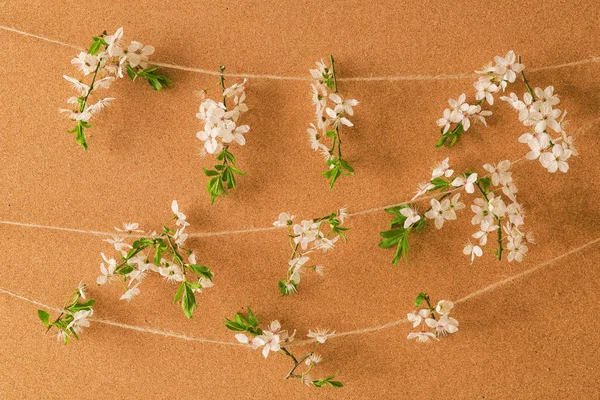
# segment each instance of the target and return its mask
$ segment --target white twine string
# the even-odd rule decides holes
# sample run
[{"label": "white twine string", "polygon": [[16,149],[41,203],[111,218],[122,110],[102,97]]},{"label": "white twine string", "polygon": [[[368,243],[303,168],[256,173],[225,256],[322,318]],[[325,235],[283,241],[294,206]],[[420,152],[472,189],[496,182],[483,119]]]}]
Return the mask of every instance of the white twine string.
[{"label": "white twine string", "polygon": [[[600,237],[588,242],[576,248],[566,252],[526,270],[503,279],[473,292],[455,301],[455,304],[463,303],[503,286],[511,282],[524,277],[575,253],[579,252],[599,242]],[[233,346],[247,346],[238,342],[230,341],[225,341],[203,338],[151,328],[126,324],[114,321],[92,317],[90,320],[101,324],[147,333],[188,341]],[[337,333],[329,339],[335,338],[376,332],[394,327],[408,322],[406,317],[380,325]],[[0,288],[0,293],[25,301],[46,309],[58,312],[62,311],[61,309],[15,293],[6,289]],[[296,346],[314,343],[314,339],[295,341],[285,346]]]},{"label": "white twine string", "polygon": [[[368,82],[385,81],[390,82],[403,81],[453,80],[470,78],[476,75],[473,73],[461,73],[457,74],[419,75],[399,75],[372,77],[343,77],[336,79],[339,81],[351,81]],[[227,77],[254,79],[264,79],[294,81],[302,81],[307,82],[313,79],[308,76],[284,76],[268,74],[229,73],[221,74]],[[10,32],[78,50],[85,50],[85,48],[53,39],[40,35],[24,31],[11,27],[0,25],[0,29]],[[600,62],[600,57],[596,56],[595,56],[571,62],[532,68],[528,68],[529,73],[571,67]],[[153,62],[154,65],[167,68],[216,76],[221,75],[220,71],[192,67],[162,62]]]}]

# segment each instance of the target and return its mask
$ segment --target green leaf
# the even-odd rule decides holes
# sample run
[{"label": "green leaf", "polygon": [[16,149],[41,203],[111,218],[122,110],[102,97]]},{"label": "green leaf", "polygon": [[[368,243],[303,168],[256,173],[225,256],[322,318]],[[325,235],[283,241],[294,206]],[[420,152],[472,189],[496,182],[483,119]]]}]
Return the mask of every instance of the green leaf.
[{"label": "green leaf", "polygon": [[73,313],[78,311],[91,309],[95,303],[95,300],[88,300],[88,301],[81,303],[74,303],[67,307],[66,310],[73,312]]},{"label": "green leaf", "polygon": [[44,324],[44,325],[48,327],[50,324],[50,317],[48,313],[46,311],[42,310],[38,310],[37,313],[39,318]]},{"label": "green leaf", "polygon": [[249,306],[247,309],[248,315],[248,322],[251,326],[255,328],[258,327],[259,322],[257,317],[253,314],[253,313]]},{"label": "green leaf", "polygon": [[414,301],[415,307],[420,307],[427,296],[424,292],[420,292]]},{"label": "green leaf", "polygon": [[194,310],[197,306],[194,293],[190,286],[189,287],[188,282],[184,282],[184,290],[182,300],[182,308],[184,313],[187,317],[191,319],[193,315]]},{"label": "green leaf", "polygon": [[181,297],[182,294],[185,287],[186,282],[183,282],[179,287],[174,297],[174,303],[177,303]]},{"label": "green leaf", "polygon": [[353,168],[346,160],[342,159],[340,159],[340,164],[342,168],[343,168],[351,174],[355,173]]},{"label": "green leaf", "polygon": [[208,267],[201,265],[189,265],[189,269],[190,268],[195,272],[201,276],[207,279],[212,280],[213,274]]},{"label": "green leaf", "polygon": [[203,171],[205,175],[209,177],[212,176],[218,176],[219,174],[218,172],[214,170],[210,170],[203,168]]}]

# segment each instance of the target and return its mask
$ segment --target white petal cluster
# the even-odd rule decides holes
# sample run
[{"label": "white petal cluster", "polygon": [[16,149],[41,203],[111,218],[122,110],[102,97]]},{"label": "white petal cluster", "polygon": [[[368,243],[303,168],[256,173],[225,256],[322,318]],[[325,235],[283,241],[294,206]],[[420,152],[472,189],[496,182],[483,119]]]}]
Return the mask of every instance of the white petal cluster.
[{"label": "white petal cluster", "polygon": [[490,173],[491,187],[497,189],[498,195],[492,191],[485,197],[476,198],[471,206],[473,213],[471,223],[480,229],[471,236],[477,241],[475,245],[469,241],[462,250],[464,254],[471,257],[471,262],[483,254],[482,247],[488,243],[488,235],[501,236],[499,230],[503,229],[505,235],[500,242],[505,249],[509,250],[508,261],[522,261],[524,254],[528,251],[527,243],[531,243],[521,230],[524,224],[525,217],[522,206],[517,200],[517,187],[513,181],[512,174],[509,170],[511,166],[510,160],[503,160],[496,165],[486,164],[482,167]]},{"label": "white petal cluster", "polygon": [[267,358],[270,352],[276,352],[280,351],[282,345],[294,341],[295,331],[290,336],[286,330],[281,330],[281,323],[277,320],[270,322],[269,329],[262,330],[262,334],[254,336],[251,340],[245,333],[239,333],[235,335],[236,340],[242,344],[246,344],[255,350],[261,348],[262,348],[262,353],[265,359]]},{"label": "white petal cluster", "polygon": [[[527,132],[520,136],[519,142],[527,144],[530,150],[525,157],[530,160],[539,160],[542,166],[552,173],[559,171],[566,173],[569,168],[568,160],[572,156],[578,156],[577,150],[573,147],[573,138],[567,134],[564,128],[568,124],[565,120],[566,112],[554,107],[560,102],[558,95],[554,93],[554,86],[549,86],[544,89],[537,87],[533,90],[533,95],[526,91],[522,100],[514,93],[500,98],[508,103],[519,112],[519,119],[525,126],[534,128],[532,132]],[[560,135],[552,139],[551,132]]]},{"label": "white petal cluster", "polygon": [[[281,213],[276,221],[274,221],[273,226],[282,228],[287,227],[291,242],[294,249],[292,256],[288,262],[288,277],[285,281],[281,281],[279,285],[284,285],[285,294],[291,294],[297,291],[297,286],[300,282],[303,273],[307,271],[313,271],[322,276],[324,273],[324,266],[310,263],[310,254],[319,250],[324,253],[333,249],[340,238],[340,235],[334,232],[331,218],[326,218],[314,220],[303,220],[299,223],[294,224],[292,220],[296,217],[288,213]],[[340,226],[348,216],[347,208],[343,207],[334,214]],[[328,226],[330,228],[328,232],[323,230]]]},{"label": "white petal cluster", "polygon": [[245,90],[247,81],[245,78],[242,83],[237,83],[224,89],[222,94],[224,99],[229,99],[233,102],[233,106],[228,108],[224,101],[218,102],[211,99],[204,100],[200,105],[199,111],[196,115],[204,124],[203,130],[199,131],[195,136],[203,142],[204,151],[209,154],[220,153],[224,146],[235,142],[241,146],[246,144],[245,134],[251,129],[248,125],[239,125],[238,121],[241,115],[249,110],[245,102],[246,96]]},{"label": "white petal cluster", "polygon": [[[132,41],[126,48],[123,43],[123,28],[119,28],[113,35],[106,35],[103,39],[108,45],[106,49],[100,51],[96,54],[91,54],[85,51],[78,54],[71,62],[82,74],[82,78],[78,79],[64,75],[64,79],[68,81],[77,93],[77,96],[71,97],[66,101],[71,107],[58,110],[65,113],[70,120],[77,121],[89,122],[91,118],[116,99],[110,97],[100,98],[92,103],[90,97],[91,93],[97,89],[108,89],[115,80],[124,77],[123,71],[128,67],[145,69],[148,65],[149,56],[154,53],[154,47],[149,45],[144,46],[141,42]],[[94,81],[85,78],[97,72]],[[83,81],[92,81],[87,84]]]},{"label": "white petal cluster", "polygon": [[316,125],[312,124],[307,130],[312,150],[321,152],[327,161],[332,157],[330,148],[320,141],[326,137],[327,132],[338,128],[342,125],[352,127],[353,125],[347,116],[353,116],[354,112],[353,108],[359,104],[357,100],[353,99],[346,99],[337,93],[331,92],[332,82],[334,78],[332,69],[322,60],[316,63],[316,68],[310,70],[313,81],[311,85],[312,91],[312,101],[315,107]]},{"label": "white petal cluster", "polygon": [[[411,313],[407,314],[408,321],[412,323],[413,328],[421,327],[421,331],[409,333],[407,338],[410,340],[414,339],[418,342],[427,342],[431,339],[439,340],[439,337],[457,332],[459,324],[457,320],[449,316],[454,304],[450,301],[442,300],[436,305],[435,309],[423,308],[416,310]],[[425,328],[431,329],[428,331],[424,331]]]},{"label": "white petal cluster", "polygon": [[[99,285],[103,285],[109,282],[122,279],[125,286],[125,292],[121,295],[120,300],[130,301],[141,293],[139,286],[144,279],[151,273],[156,273],[169,283],[179,283],[185,281],[182,267],[175,262],[161,257],[159,262],[155,263],[146,253],[140,253],[126,260],[126,265],[132,270],[125,275],[115,272],[119,264],[124,262],[128,253],[133,247],[129,242],[135,239],[128,236],[134,232],[145,232],[139,228],[139,223],[123,223],[123,227],[114,229],[120,233],[125,233],[125,237],[116,235],[103,240],[113,245],[119,259],[106,257],[105,253],[101,253],[102,261],[100,265],[101,274],[95,282]],[[176,228],[172,236],[173,243],[180,247],[184,245],[188,237],[185,229],[190,225],[185,214],[179,208],[177,200],[173,200],[171,207],[173,215],[172,219],[175,223]],[[213,282],[201,276],[198,281],[199,287],[193,291],[198,292],[213,286]],[[190,251],[186,264],[196,265],[196,255]],[[157,236],[156,232],[149,232],[144,236],[151,239]]]},{"label": "white petal cluster", "polygon": [[515,53],[511,50],[504,57],[496,56],[493,62],[488,63],[482,70],[475,72],[479,75],[479,79],[473,85],[476,91],[475,96],[476,104],[470,104],[466,102],[466,93],[461,94],[458,99],[448,99],[449,107],[444,110],[441,118],[437,120],[436,125],[440,127],[444,135],[449,132],[454,132],[460,125],[462,128],[459,133],[465,132],[470,128],[472,120],[477,120],[487,126],[486,118],[492,115],[491,111],[482,109],[482,105],[487,102],[490,106],[494,104],[494,95],[501,90],[504,91],[509,83],[514,83],[518,74],[524,70],[524,65],[517,62]]}]

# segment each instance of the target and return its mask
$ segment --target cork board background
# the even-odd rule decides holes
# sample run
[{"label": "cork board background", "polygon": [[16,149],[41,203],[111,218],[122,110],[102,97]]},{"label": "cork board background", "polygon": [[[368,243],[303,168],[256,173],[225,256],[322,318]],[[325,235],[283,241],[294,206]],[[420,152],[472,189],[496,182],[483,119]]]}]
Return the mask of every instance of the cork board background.
[{"label": "cork board background", "polygon": [[[0,398],[226,398],[230,397],[356,399],[381,398],[597,398],[600,394],[597,256],[600,235],[598,194],[600,113],[599,8],[594,0],[529,3],[514,1],[485,6],[478,2],[204,2],[2,2],[0,20],[0,158],[0,215],[3,231],[0,278]],[[124,221],[137,221],[146,229],[160,226],[170,214],[169,203],[176,198],[192,224],[189,232],[216,232],[268,227],[282,210],[307,219],[347,205],[353,213],[409,200],[417,184],[429,176],[431,167],[448,155],[457,170],[524,156],[527,148],[515,141],[524,129],[506,105],[495,106],[489,129],[476,125],[453,150],[433,148],[439,134],[435,124],[449,97],[472,91],[473,78],[415,79],[415,75],[467,74],[511,48],[523,56],[533,86],[554,85],[575,129],[579,153],[568,174],[549,174],[536,162],[522,162],[514,166],[514,176],[538,241],[523,263],[496,262],[490,254],[471,266],[460,250],[472,231],[469,210],[442,231],[431,230],[412,241],[412,265],[392,268],[390,251],[377,249],[378,234],[390,220],[383,211],[359,215],[349,220],[349,241],[325,257],[326,278],[307,277],[298,296],[280,298],[276,285],[286,269],[287,243],[281,230],[196,237],[189,244],[216,274],[214,288],[199,297],[200,306],[191,322],[171,302],[174,289],[157,278],[145,281],[141,296],[129,304],[118,300],[118,286],[96,288],[93,283],[98,273],[99,252],[110,249],[100,235],[6,224],[12,222],[105,232]],[[246,121],[251,127],[246,147],[236,149],[239,166],[248,173],[235,194],[210,206],[201,169],[212,161],[198,157],[196,90],[216,83],[214,76],[171,68],[163,70],[174,82],[171,90],[157,93],[141,82],[119,81],[109,90],[116,103],[99,117],[89,136],[90,150],[85,154],[66,132],[71,124],[56,111],[72,93],[61,75],[71,73],[76,49],[4,29],[9,27],[76,46],[87,47],[90,36],[124,26],[126,38],[156,46],[152,61],[213,70],[223,63],[229,72],[307,77],[314,61],[334,53],[339,77],[406,77],[410,78],[340,82],[340,92],[361,101],[345,140],[345,154],[357,171],[355,177],[340,180],[332,193],[327,190],[321,157],[309,149],[305,129],[313,117],[307,81],[250,78]],[[340,371],[345,387],[339,391],[310,389],[282,379],[290,367],[283,357],[262,358],[260,353],[236,346],[214,344],[94,323],[81,341],[65,347],[45,333],[34,312],[38,307],[14,294],[57,307],[82,278],[90,284],[98,318],[198,338],[233,341],[233,335],[223,327],[222,319],[250,304],[264,322],[274,319],[304,335],[309,328],[326,327],[344,332],[379,326],[405,317],[417,292],[424,289],[436,299],[460,299],[512,276],[529,271],[526,275],[461,302],[454,311],[461,331],[442,341],[425,346],[406,340],[409,324],[333,339],[320,349],[325,361],[318,372]]]}]

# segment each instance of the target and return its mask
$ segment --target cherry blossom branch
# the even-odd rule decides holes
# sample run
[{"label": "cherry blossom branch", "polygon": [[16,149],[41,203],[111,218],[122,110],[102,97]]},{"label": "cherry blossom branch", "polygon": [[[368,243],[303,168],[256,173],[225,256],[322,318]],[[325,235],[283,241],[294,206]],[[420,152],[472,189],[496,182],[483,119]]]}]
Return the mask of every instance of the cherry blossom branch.
[{"label": "cherry blossom branch", "polygon": [[[261,348],[265,360],[271,352],[285,356],[291,359],[293,364],[291,368],[283,379],[296,379],[308,386],[313,386],[318,387],[329,386],[335,388],[339,388],[343,386],[341,382],[334,380],[338,373],[319,379],[313,379],[309,374],[317,364],[321,362],[322,358],[313,351],[309,352],[303,356],[299,358],[290,351],[284,344],[293,342],[296,330],[290,336],[286,330],[281,330],[281,324],[276,320],[270,323],[268,329],[264,329],[260,328],[258,319],[248,306],[246,315],[239,313],[235,314],[233,319],[225,319],[225,325],[227,329],[238,332],[235,336],[236,340],[255,350]],[[318,345],[325,343],[327,339],[335,334],[335,332],[330,333],[329,330],[324,330],[318,329],[314,331],[309,330],[307,336],[312,339],[316,340],[315,350]],[[296,373],[297,370],[304,363],[307,367],[302,373]]]},{"label": "cherry blossom branch", "polygon": [[[250,130],[249,125],[237,125],[238,120],[242,113],[248,111],[248,106],[244,103],[245,97],[245,89],[246,79],[242,83],[226,87],[224,74],[225,66],[219,66],[219,83],[222,101],[218,103],[208,98],[200,104],[200,111],[195,115],[204,122],[204,130],[197,133],[197,138],[203,141],[203,150],[209,154],[218,154],[216,158],[221,163],[214,166],[212,170],[203,168],[204,174],[210,178],[207,184],[207,190],[211,199],[211,204],[214,204],[215,199],[223,195],[229,195],[228,190],[237,188],[236,174],[242,176],[246,174],[235,167],[236,160],[233,154],[229,151],[230,145],[234,141],[242,146],[246,143],[244,135]],[[227,109],[227,98],[233,98],[234,109]],[[203,94],[207,93],[206,89]]]}]

